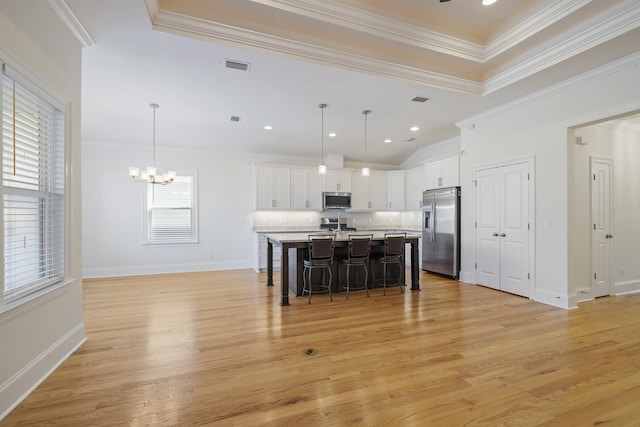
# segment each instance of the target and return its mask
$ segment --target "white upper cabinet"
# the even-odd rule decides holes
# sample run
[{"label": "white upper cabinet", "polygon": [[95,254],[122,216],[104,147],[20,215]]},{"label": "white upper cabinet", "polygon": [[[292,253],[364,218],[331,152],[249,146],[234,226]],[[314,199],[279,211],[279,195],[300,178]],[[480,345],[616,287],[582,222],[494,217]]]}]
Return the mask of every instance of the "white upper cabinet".
[{"label": "white upper cabinet", "polygon": [[351,177],[351,171],[343,171],[329,170],[324,176],[324,191],[329,192],[352,192]]},{"label": "white upper cabinet", "polygon": [[267,209],[290,209],[290,196],[291,192],[290,185],[291,180],[289,168],[279,167],[271,167],[259,166],[255,168],[256,188],[256,209],[260,210]]},{"label": "white upper cabinet", "polygon": [[425,164],[426,188],[424,189],[434,189],[446,187],[459,186],[459,156],[454,156]]},{"label": "white upper cabinet", "polygon": [[392,171],[387,172],[388,190],[388,210],[405,210],[405,176],[406,174],[404,170]]},{"label": "white upper cabinet", "polygon": [[413,168],[406,171],[406,210],[419,210],[422,208],[423,192],[426,188],[425,179],[425,166],[418,166],[420,167]]},{"label": "white upper cabinet", "polygon": [[351,192],[351,210],[370,210],[374,211],[387,210],[387,176],[385,172],[370,171],[370,176],[363,176],[359,171],[351,174],[352,189]]},{"label": "white upper cabinet", "polygon": [[317,171],[317,169],[291,169],[291,209],[300,210],[322,210],[322,197],[323,183],[322,176]]}]

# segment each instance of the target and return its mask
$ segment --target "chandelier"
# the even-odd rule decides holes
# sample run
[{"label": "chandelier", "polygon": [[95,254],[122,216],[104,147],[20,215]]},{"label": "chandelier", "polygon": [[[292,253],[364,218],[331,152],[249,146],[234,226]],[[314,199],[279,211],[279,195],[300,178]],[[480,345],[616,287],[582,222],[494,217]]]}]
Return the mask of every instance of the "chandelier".
[{"label": "chandelier", "polygon": [[155,164],[155,151],[156,117],[156,110],[159,106],[158,104],[152,103],[148,105],[153,109],[153,149],[152,166],[147,166],[146,169],[141,172],[138,167],[129,167],[129,176],[136,181],[142,181],[154,184],[166,185],[174,181],[176,177],[176,172],[171,170],[167,171],[168,172],[158,174]]}]

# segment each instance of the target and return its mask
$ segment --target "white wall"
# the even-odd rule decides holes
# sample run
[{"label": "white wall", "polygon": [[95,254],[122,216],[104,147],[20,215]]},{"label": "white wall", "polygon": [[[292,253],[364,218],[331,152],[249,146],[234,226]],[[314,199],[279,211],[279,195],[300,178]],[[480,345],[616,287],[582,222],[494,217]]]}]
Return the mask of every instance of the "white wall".
[{"label": "white wall", "polygon": [[[185,245],[143,245],[143,183],[133,181],[128,175],[128,166],[136,165],[144,167],[151,161],[149,146],[126,146],[85,142],[83,148],[83,199],[84,277],[97,277],[190,271],[247,268],[252,267],[252,229],[254,182],[252,164],[257,161],[256,157],[208,151],[157,148],[157,158],[170,159],[170,168],[182,172],[197,172],[197,203],[199,230],[199,244]],[[169,169],[158,163],[159,170]]]},{"label": "white wall", "polygon": [[[568,128],[637,109],[640,105],[640,87],[637,83],[637,77],[640,73],[640,55],[634,55],[573,80],[540,93],[531,95],[522,100],[462,122],[461,143],[462,226],[462,276],[467,282],[475,279],[474,262],[472,183],[474,169],[482,166],[535,155],[535,219],[532,233],[535,240],[535,267],[532,272],[535,285],[534,299],[565,308],[575,307],[576,300],[569,287],[568,254],[577,248],[577,243],[568,239],[568,211],[569,195],[575,190],[568,183],[569,165],[568,146]],[[550,228],[543,227],[546,221]]]},{"label": "white wall", "polygon": [[640,290],[640,244],[640,224],[637,219],[640,218],[640,197],[637,197],[640,181],[640,129],[616,126],[610,122],[580,128],[575,130],[575,136],[581,136],[586,145],[569,144],[572,155],[574,188],[570,219],[570,235],[575,244],[570,254],[570,265],[575,267],[571,269],[570,282],[570,291],[575,292],[579,301],[591,298],[591,269],[579,267],[591,266],[591,226],[590,213],[591,209],[590,192],[591,176],[589,166],[590,156],[611,159],[613,163],[612,188],[613,216],[612,233],[615,237],[611,242],[612,255],[611,260],[611,278],[615,285],[614,294]]},{"label": "white wall", "polygon": [[11,309],[0,311],[0,420],[33,389],[85,339],[84,326],[82,318],[81,243],[80,177],[80,108],[81,46],[56,15],[47,2],[34,0],[0,1],[0,59],[8,62],[16,68],[24,67],[24,71],[31,74],[70,105],[68,112],[68,141],[67,217],[68,229],[67,274],[70,284]]}]

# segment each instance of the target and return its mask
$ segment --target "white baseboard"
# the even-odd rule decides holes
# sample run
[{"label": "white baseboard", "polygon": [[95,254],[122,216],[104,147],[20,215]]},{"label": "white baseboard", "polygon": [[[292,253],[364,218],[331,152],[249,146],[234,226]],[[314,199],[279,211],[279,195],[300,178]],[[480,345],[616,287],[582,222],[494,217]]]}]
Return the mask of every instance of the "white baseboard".
[{"label": "white baseboard", "polygon": [[17,406],[65,360],[79,347],[86,341],[84,323],[80,323],[43,352],[33,360],[28,363],[19,371],[1,385],[0,386],[0,421],[5,417]]},{"label": "white baseboard", "polygon": [[614,287],[614,295],[620,295],[636,293],[640,292],[640,280],[631,280],[628,281],[615,282]]},{"label": "white baseboard", "polygon": [[535,289],[535,294],[532,299],[538,302],[565,309],[577,308],[576,299],[575,294],[567,295],[569,294],[562,294],[541,289]]},{"label": "white baseboard", "polygon": [[592,291],[593,290],[589,287],[579,287],[581,288],[576,288],[574,292],[575,298],[575,302],[576,304],[581,302],[590,301],[594,299]]},{"label": "white baseboard", "polygon": [[475,272],[460,271],[459,276],[459,281],[471,284],[475,284]]},{"label": "white baseboard", "polygon": [[100,278],[128,276],[192,272],[225,270],[248,269],[254,269],[254,263],[248,259],[242,261],[219,262],[184,264],[180,264],[133,266],[94,268],[83,269],[83,278]]}]

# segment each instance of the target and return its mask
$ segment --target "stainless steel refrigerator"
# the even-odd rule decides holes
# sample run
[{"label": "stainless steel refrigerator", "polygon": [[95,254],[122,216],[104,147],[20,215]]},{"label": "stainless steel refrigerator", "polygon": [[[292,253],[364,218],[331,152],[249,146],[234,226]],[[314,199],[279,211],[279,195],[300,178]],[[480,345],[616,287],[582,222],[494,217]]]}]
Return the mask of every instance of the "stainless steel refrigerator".
[{"label": "stainless steel refrigerator", "polygon": [[437,273],[458,279],[460,268],[460,187],[450,187],[439,189],[423,191],[423,210],[422,269],[429,272]]}]

